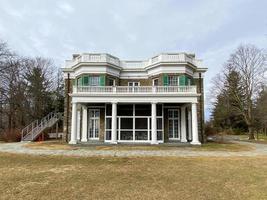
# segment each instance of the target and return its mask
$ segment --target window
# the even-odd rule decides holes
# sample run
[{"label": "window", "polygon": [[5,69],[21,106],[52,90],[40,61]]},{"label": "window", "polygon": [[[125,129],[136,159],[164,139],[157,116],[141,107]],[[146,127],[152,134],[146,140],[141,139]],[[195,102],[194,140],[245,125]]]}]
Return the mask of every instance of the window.
[{"label": "window", "polygon": [[91,76],[93,77],[89,77],[89,86],[99,86],[100,84],[100,77],[98,76]]},{"label": "window", "polygon": [[89,120],[88,129],[89,135],[89,139],[97,139],[99,138],[100,124],[100,110],[98,109],[89,109]]},{"label": "window", "polygon": [[108,84],[107,82],[108,86],[115,86],[115,80],[111,78],[108,78]]},{"label": "window", "polygon": [[179,77],[177,76],[168,76],[168,85],[171,86],[178,86],[179,84]]},{"label": "window", "polygon": [[153,79],[153,86],[158,86],[159,84],[159,79],[157,78],[158,79]]},{"label": "window", "polygon": [[132,87],[136,86],[140,86],[140,82],[128,82],[128,86],[132,86]]}]

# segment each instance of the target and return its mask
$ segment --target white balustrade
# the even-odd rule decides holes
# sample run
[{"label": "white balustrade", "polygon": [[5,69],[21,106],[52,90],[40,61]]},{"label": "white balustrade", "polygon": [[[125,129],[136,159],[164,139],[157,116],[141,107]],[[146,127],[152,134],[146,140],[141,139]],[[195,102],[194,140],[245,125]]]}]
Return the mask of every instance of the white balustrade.
[{"label": "white balustrade", "polygon": [[78,56],[71,60],[66,61],[66,65],[65,66],[66,68],[70,68],[80,62],[89,62],[96,63],[94,62],[106,63],[110,63],[117,66],[128,68],[144,68],[150,66],[148,65],[156,64],[162,62],[182,62],[180,63],[188,62],[193,64],[197,66],[201,66],[202,64],[202,60],[196,59],[185,53],[167,53],[158,55],[151,58],[147,60],[139,61],[120,61],[119,58],[113,56],[108,54],[94,54],[86,53]]},{"label": "white balustrade", "polygon": [[151,94],[149,93],[158,94],[164,94],[168,93],[177,94],[193,93],[195,94],[197,93],[196,88],[196,86],[74,86],[73,91],[73,93],[103,94],[107,93],[118,94]]}]

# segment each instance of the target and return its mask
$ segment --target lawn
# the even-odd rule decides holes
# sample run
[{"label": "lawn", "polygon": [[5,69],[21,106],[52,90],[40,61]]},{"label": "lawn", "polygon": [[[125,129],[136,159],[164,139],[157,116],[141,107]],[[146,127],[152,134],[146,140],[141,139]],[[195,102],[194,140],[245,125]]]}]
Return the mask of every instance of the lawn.
[{"label": "lawn", "polygon": [[231,199],[254,200],[267,199],[267,157],[243,158],[245,157],[227,158],[174,158],[170,157],[166,158],[153,157],[147,158],[120,158],[114,157],[110,158],[90,157],[85,158],[81,157],[45,156],[31,156],[0,153],[0,199],[112,199],[195,199],[202,200]]},{"label": "lawn", "polygon": [[257,134],[253,135],[255,136],[255,140],[250,140],[248,139],[248,135],[239,135],[240,140],[248,141],[251,142],[258,143],[267,144],[267,135],[262,134],[258,134],[258,137]]}]

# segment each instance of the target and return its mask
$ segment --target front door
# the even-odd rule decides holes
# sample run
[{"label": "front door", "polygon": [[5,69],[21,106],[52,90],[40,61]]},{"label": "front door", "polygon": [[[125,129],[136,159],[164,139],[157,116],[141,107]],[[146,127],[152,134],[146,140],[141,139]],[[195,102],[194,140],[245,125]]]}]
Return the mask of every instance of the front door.
[{"label": "front door", "polygon": [[177,109],[169,109],[168,112],[168,125],[169,139],[172,140],[178,140],[180,139],[179,128],[179,110]]},{"label": "front door", "polygon": [[89,123],[88,127],[89,135],[89,139],[93,140],[97,140],[99,139],[100,125],[100,110],[98,109],[89,109]]}]

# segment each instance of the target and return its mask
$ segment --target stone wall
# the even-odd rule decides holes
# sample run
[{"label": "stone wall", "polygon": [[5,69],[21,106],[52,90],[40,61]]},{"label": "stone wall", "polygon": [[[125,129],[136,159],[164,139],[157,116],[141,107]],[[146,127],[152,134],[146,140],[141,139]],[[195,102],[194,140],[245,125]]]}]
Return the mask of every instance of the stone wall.
[{"label": "stone wall", "polygon": [[198,98],[197,111],[198,123],[199,139],[202,143],[206,141],[206,137],[204,131],[204,98],[204,91],[203,78],[199,79],[200,78],[195,78],[194,81],[194,83],[197,87],[197,93],[199,93],[202,95]]},{"label": "stone wall", "polygon": [[[65,92],[64,105],[64,109],[63,126],[63,139],[64,141],[68,141],[70,139],[71,125],[71,116],[72,106],[71,102],[72,100],[70,96],[69,97],[69,110],[68,115],[67,114],[67,109],[68,87],[68,79],[65,79],[64,82]],[[74,79],[70,79],[69,82],[69,93],[72,93],[73,85],[73,83]],[[67,130],[67,116],[68,116],[68,133]]]}]

